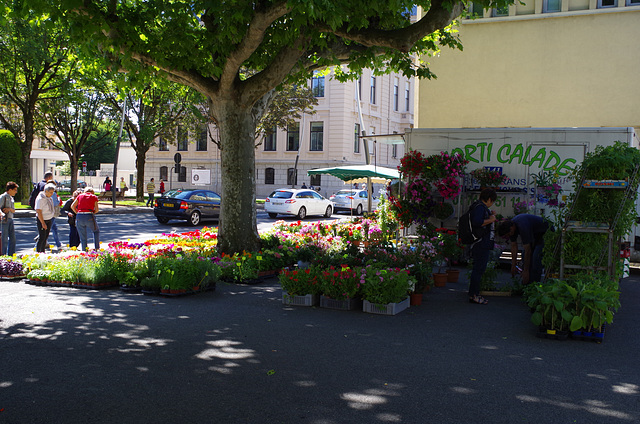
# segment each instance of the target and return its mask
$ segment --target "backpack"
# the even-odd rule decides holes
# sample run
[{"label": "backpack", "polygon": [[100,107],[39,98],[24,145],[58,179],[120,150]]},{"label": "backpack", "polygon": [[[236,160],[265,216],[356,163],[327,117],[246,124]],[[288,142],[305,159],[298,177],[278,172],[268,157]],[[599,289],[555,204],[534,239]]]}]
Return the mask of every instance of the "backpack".
[{"label": "backpack", "polygon": [[38,183],[34,184],[33,189],[30,195],[29,200],[29,206],[33,209],[35,209],[35,204],[37,197],[41,190],[39,186],[41,184]]},{"label": "backpack", "polygon": [[459,219],[458,226],[458,236],[460,240],[463,244],[472,244],[476,242],[482,238],[486,232],[486,228],[482,227],[474,228],[472,224],[471,215],[472,211],[478,206],[480,205],[480,201],[475,201],[469,208],[467,212],[462,215]]}]

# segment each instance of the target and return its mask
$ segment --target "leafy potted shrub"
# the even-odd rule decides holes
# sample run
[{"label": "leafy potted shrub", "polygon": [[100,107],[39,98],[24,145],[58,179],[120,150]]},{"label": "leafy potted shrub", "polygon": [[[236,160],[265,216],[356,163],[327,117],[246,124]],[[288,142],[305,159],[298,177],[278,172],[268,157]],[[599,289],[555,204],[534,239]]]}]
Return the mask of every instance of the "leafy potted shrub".
[{"label": "leafy potted shrub", "polygon": [[372,265],[368,265],[361,270],[360,279],[362,287],[363,309],[365,312],[389,315],[394,315],[405,309],[409,306],[409,299],[408,295],[414,288],[415,283],[406,269],[379,267]]},{"label": "leafy potted shrub", "polygon": [[496,170],[492,170],[485,168],[479,168],[470,172],[469,174],[477,183],[482,188],[494,188],[496,189],[508,179],[508,176]]}]

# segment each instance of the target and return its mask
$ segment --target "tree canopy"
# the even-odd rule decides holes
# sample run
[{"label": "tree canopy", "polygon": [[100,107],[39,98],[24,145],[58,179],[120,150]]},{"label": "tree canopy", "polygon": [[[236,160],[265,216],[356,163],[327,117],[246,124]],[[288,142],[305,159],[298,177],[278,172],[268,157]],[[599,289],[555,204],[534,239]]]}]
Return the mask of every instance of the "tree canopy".
[{"label": "tree canopy", "polygon": [[[421,56],[431,54],[443,46],[462,48],[450,24],[464,10],[465,2],[456,0],[411,1],[403,0],[238,0],[232,1],[204,0],[189,1],[131,0],[66,0],[61,3],[48,0],[31,0],[23,7],[43,10],[68,22],[70,35],[89,52],[99,51],[107,66],[131,72],[161,72],[170,80],[193,88],[207,97],[210,117],[220,128],[223,203],[219,237],[220,249],[224,252],[256,249],[258,245],[255,205],[255,163],[254,140],[256,126],[272,101],[276,90],[284,83],[299,83],[308,79],[314,70],[335,65],[335,77],[341,80],[355,78],[364,68],[372,68],[378,73],[397,71],[407,76],[432,77],[428,64],[419,60]],[[411,14],[415,4],[425,10],[421,18],[412,21]],[[491,6],[507,4],[508,0],[494,1],[482,0],[481,4]],[[247,75],[246,69],[255,70]]]}]

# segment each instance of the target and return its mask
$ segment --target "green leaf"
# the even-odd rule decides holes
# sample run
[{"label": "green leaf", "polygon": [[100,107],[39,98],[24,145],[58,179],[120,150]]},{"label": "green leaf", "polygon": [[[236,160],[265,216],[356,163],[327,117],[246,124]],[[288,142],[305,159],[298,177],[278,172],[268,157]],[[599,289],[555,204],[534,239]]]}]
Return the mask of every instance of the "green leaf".
[{"label": "green leaf", "polygon": [[572,320],[571,321],[570,328],[569,326],[571,332],[576,331],[584,327],[583,322],[580,316],[574,316]]}]

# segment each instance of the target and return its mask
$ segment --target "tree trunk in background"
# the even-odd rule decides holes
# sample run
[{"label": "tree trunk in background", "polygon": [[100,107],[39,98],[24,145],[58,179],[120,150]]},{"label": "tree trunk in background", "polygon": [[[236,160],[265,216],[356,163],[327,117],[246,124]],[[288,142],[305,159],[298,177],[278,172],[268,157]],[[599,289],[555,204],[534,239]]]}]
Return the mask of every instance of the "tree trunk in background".
[{"label": "tree trunk in background", "polygon": [[145,192],[145,180],[144,182],[145,175],[144,170],[146,159],[146,152],[140,153],[137,149],[136,152],[136,202],[145,202],[144,194]]}]

